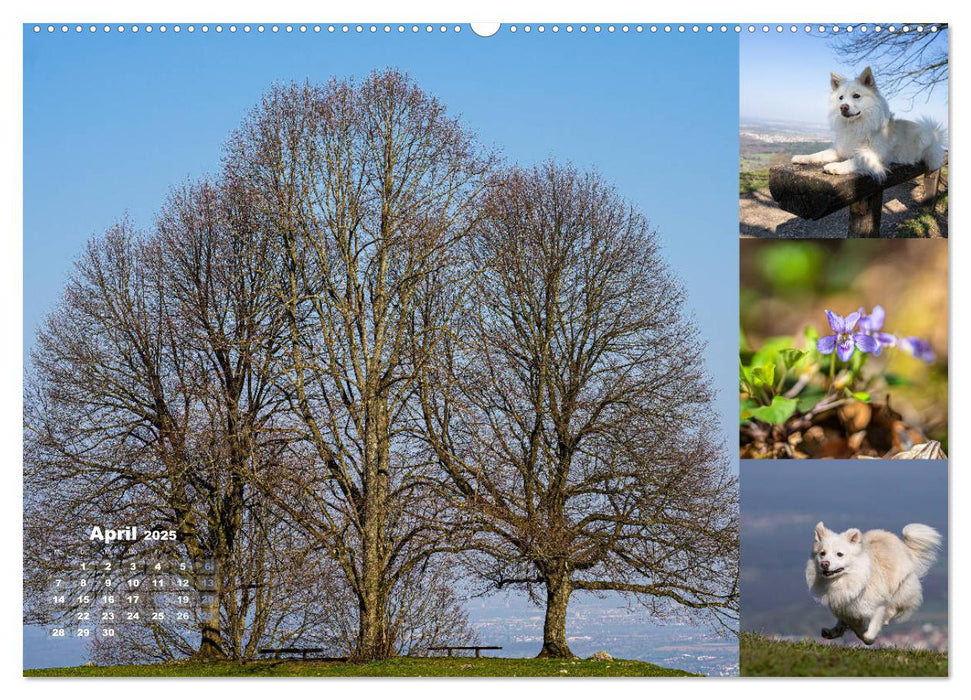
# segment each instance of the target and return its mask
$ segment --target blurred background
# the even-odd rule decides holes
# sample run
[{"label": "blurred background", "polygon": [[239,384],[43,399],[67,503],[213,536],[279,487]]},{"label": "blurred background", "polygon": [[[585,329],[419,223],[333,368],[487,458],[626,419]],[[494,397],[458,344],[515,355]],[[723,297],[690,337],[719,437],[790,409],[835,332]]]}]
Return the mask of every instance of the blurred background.
[{"label": "blurred background", "polygon": [[938,529],[945,541],[938,560],[923,580],[924,603],[908,621],[893,623],[884,629],[875,645],[946,650],[948,641],[947,562],[948,534],[947,461],[871,460],[797,462],[793,461],[743,461],[741,468],[741,572],[741,630],[790,639],[810,638],[821,643],[863,645],[850,632],[841,640],[827,642],[820,637],[820,628],[833,625],[834,616],[811,597],[804,577],[805,564],[810,557],[815,523],[823,521],[830,530],[842,531],[851,528],[888,530],[899,536],[903,526],[916,521]]},{"label": "blurred background", "polygon": [[757,350],[767,337],[794,336],[794,347],[805,349],[804,329],[809,325],[825,336],[831,332],[824,312],[828,308],[843,316],[864,306],[869,311],[878,304],[887,312],[883,330],[901,336],[917,336],[929,341],[937,358],[929,365],[896,348],[886,349],[880,357],[868,357],[864,375],[880,372],[895,377],[894,386],[887,388],[893,408],[910,424],[921,429],[927,437],[939,441],[947,452],[948,354],[947,240],[846,240],[782,241],[748,239],[740,241],[740,316],[742,345]]}]

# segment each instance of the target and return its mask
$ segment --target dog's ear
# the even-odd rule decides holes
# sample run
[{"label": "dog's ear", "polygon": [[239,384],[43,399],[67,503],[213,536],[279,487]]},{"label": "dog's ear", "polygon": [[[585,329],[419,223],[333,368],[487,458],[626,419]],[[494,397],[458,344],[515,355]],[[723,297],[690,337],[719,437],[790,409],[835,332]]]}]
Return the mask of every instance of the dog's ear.
[{"label": "dog's ear", "polygon": [[831,90],[836,90],[840,85],[846,81],[846,78],[834,72],[830,72]]},{"label": "dog's ear", "polygon": [[814,538],[816,542],[820,542],[825,535],[827,531],[827,529],[821,520],[815,527]]},{"label": "dog's ear", "polygon": [[871,69],[868,65],[863,71],[857,78],[857,81],[863,85],[869,88],[875,88],[875,80]]},{"label": "dog's ear", "polygon": [[862,536],[860,530],[855,528],[850,528],[852,529],[847,530],[844,534],[849,542],[855,544],[860,542]]}]

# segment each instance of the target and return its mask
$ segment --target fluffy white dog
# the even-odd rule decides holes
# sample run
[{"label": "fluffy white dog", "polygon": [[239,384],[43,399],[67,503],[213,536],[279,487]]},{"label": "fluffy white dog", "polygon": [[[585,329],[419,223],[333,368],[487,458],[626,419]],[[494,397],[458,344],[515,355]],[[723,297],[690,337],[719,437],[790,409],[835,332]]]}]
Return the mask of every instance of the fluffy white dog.
[{"label": "fluffy white dog", "polygon": [[811,559],[806,564],[806,580],[812,594],[837,617],[835,627],[822,629],[822,636],[827,639],[840,638],[849,628],[867,645],[872,644],[883,627],[890,622],[904,619],[917,609],[923,601],[920,579],[934,563],[942,538],[933,528],[922,524],[910,524],[902,529],[902,538],[884,530],[872,530],[864,533],[854,528],[841,533],[830,531],[821,522],[816,525]]},{"label": "fluffy white dog", "polygon": [[877,88],[871,69],[867,66],[859,76],[850,80],[832,72],[829,117],[834,136],[833,146],[817,153],[793,156],[792,162],[798,164],[824,165],[823,171],[830,174],[860,173],[869,175],[882,182],[890,164],[913,164],[923,161],[930,172],[938,170],[943,165],[944,151],[940,126],[931,120],[926,119],[916,122],[894,118],[885,99]]}]

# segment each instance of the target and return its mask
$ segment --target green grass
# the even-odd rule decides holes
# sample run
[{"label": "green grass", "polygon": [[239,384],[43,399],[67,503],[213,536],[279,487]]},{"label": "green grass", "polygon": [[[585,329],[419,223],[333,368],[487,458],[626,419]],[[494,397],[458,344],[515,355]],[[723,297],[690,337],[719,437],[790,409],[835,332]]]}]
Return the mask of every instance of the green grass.
[{"label": "green grass", "polygon": [[810,641],[792,642],[772,640],[758,634],[744,633],[740,639],[740,671],[742,676],[948,676],[948,658],[946,653],[922,650],[879,649],[825,645]]},{"label": "green grass", "polygon": [[739,179],[739,191],[740,195],[749,194],[758,190],[768,187],[769,173],[769,169],[765,169],[740,172]]},{"label": "green grass", "polygon": [[898,237],[905,238],[924,238],[940,236],[940,224],[942,219],[946,221],[948,210],[948,192],[942,192],[932,206],[923,206],[915,217],[907,220],[898,225]]},{"label": "green grass", "polygon": [[740,152],[739,157],[740,171],[766,170],[772,165],[788,163],[793,155],[814,153],[826,147],[827,141],[809,141],[778,143],[770,143],[744,138],[740,144]]},{"label": "green grass", "polygon": [[151,665],[89,666],[25,670],[23,675],[34,677],[156,676],[160,677],[241,676],[309,676],[332,677],[348,676],[367,677],[526,677],[530,676],[575,677],[664,677],[697,675],[683,671],[665,668],[644,662],[617,659],[607,662],[580,660],[483,658],[397,658],[364,664],[352,664],[344,662],[286,661],[256,661],[247,663],[190,661]]},{"label": "green grass", "polygon": [[740,172],[746,172],[756,170],[766,170],[771,166],[786,158],[778,153],[773,152],[771,153],[759,153],[749,154],[740,158]]},{"label": "green grass", "polygon": [[915,217],[901,223],[898,228],[899,237],[904,238],[926,238],[939,235],[939,229],[936,218],[933,214],[925,211],[920,213]]}]

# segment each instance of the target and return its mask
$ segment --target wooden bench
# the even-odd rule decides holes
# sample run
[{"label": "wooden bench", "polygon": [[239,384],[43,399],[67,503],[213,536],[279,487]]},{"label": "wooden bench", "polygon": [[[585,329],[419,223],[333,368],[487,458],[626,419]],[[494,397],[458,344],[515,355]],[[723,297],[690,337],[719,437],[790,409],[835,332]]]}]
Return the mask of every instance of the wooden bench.
[{"label": "wooden bench", "polygon": [[482,650],[501,650],[503,646],[481,645],[468,645],[464,646],[460,645],[458,646],[441,646],[429,647],[429,651],[446,651],[449,657],[453,657],[453,651],[475,651],[475,658],[479,658]]},{"label": "wooden bench", "polygon": [[850,210],[848,238],[879,238],[884,189],[924,176],[925,203],[933,202],[937,194],[940,171],[928,172],[923,163],[913,165],[896,165],[889,170],[885,181],[880,183],[871,177],[857,174],[845,175],[831,175],[824,173],[821,165],[804,165],[788,164],[771,167],[769,174],[769,188],[772,196],[782,209],[806,219],[817,220],[848,206]]},{"label": "wooden bench", "polygon": [[274,658],[279,659],[286,655],[293,655],[300,654],[303,660],[308,660],[308,654],[318,654],[324,651],[322,648],[299,647],[282,647],[280,648],[261,648],[257,650],[260,655],[273,655]]}]

